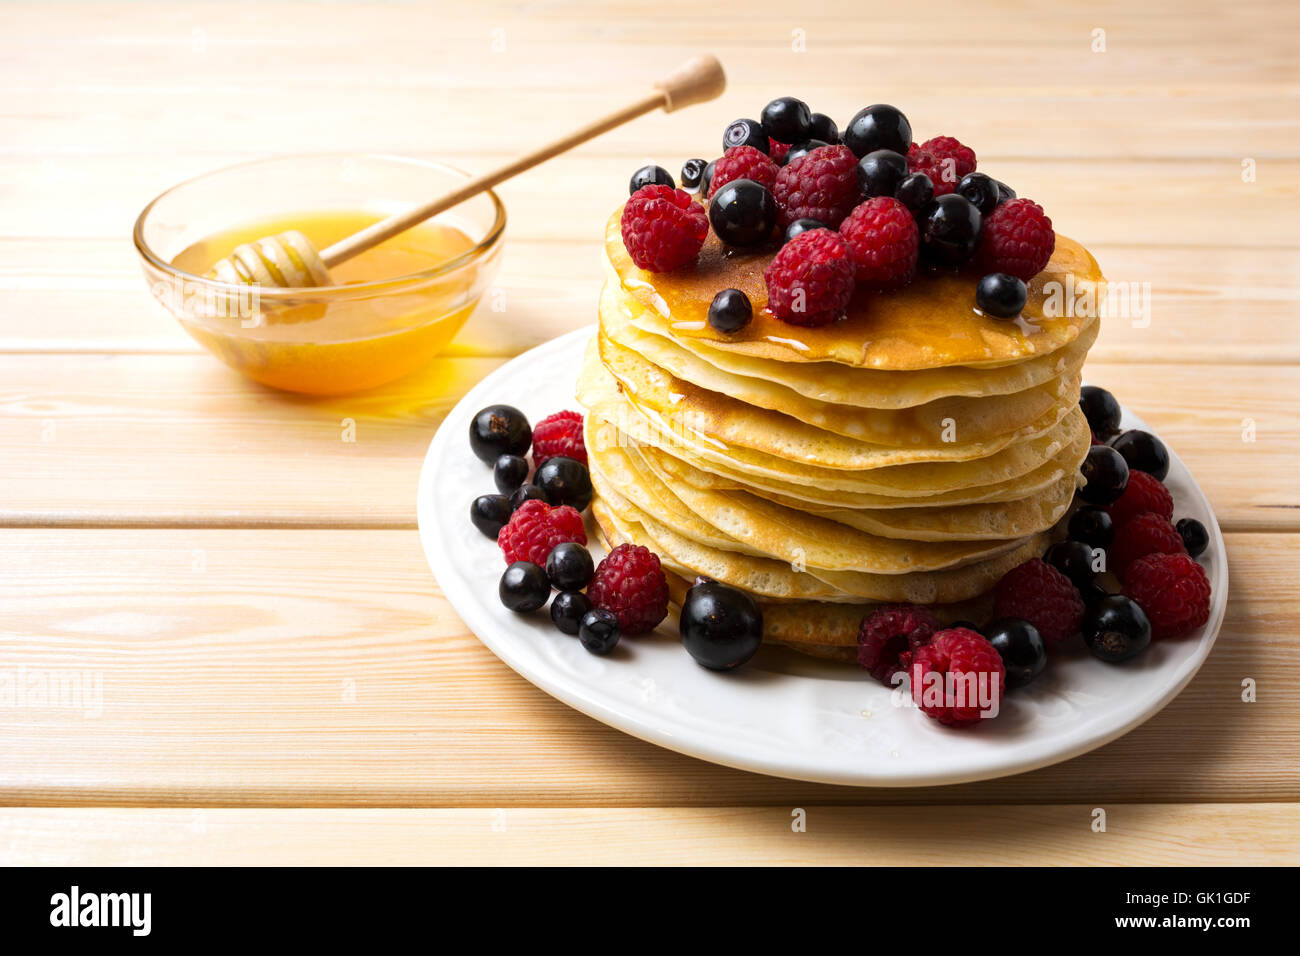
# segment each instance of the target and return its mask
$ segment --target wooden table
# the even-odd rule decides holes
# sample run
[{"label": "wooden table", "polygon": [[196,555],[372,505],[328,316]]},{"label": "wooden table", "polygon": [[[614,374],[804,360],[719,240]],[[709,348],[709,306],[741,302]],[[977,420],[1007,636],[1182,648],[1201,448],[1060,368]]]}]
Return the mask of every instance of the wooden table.
[{"label": "wooden table", "polygon": [[[653,1],[598,5],[522,2],[372,6],[261,4],[7,5],[0,40],[0,571],[1,679],[79,668],[103,680],[100,714],[11,700],[0,708],[0,844],[5,862],[729,862],[1296,862],[1300,815],[1300,485],[1300,455],[1299,8],[1283,0],[1257,4],[999,3],[975,17],[967,0],[904,4]],[[1151,283],[1155,304],[1148,328],[1110,320],[1086,369],[1168,437],[1214,502],[1226,535],[1233,586],[1226,620],[1213,656],[1180,698],[1140,729],[1090,755],[1022,776],[950,788],[876,791],[811,785],[724,769],[644,744],[569,710],[512,673],[464,629],[428,572],[414,531],[416,470],[441,416],[474,381],[523,349],[595,319],[600,228],[637,165],[714,155],[723,124],[789,92],[842,120],[870,101],[899,103],[923,136],[947,132],[977,147],[982,166],[1044,204],[1061,230],[1088,243],[1112,279]],[[274,153],[374,147],[479,169],[612,107],[688,53],[715,50],[732,80],[724,102],[636,122],[505,186],[510,238],[500,280],[507,311],[477,314],[451,354],[409,379],[365,395],[323,401],[286,396],[248,384],[203,352],[149,300],[128,236],[138,209],[171,183],[235,161]],[[1108,810],[1108,833],[1091,832],[1092,808]],[[793,809],[808,810],[808,833],[791,833]],[[1242,702],[1244,679],[1257,682],[1257,701]]]}]

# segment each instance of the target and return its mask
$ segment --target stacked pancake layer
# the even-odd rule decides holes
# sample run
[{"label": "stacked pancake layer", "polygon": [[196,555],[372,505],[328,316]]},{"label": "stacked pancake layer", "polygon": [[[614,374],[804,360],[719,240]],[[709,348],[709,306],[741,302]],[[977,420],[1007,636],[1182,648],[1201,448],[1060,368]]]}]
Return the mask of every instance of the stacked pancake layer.
[{"label": "stacked pancake layer", "polygon": [[[852,657],[860,618],[871,604],[902,601],[935,605],[942,618],[978,617],[989,591],[1006,571],[1045,550],[1049,531],[1069,508],[1091,437],[1078,405],[1081,366],[1098,330],[1093,315],[1074,314],[1062,297],[1101,282],[1096,263],[1083,248],[1062,236],[1049,266],[1030,285],[1029,301],[1019,321],[1001,322],[975,312],[970,276],[922,277],[901,292],[857,295],[845,319],[817,330],[788,325],[767,314],[762,272],[772,253],[737,253],[710,235],[695,267],[657,276],[636,268],[622,246],[616,212],[606,236],[608,278],[600,299],[600,332],[590,345],[578,383],[578,399],[587,410],[586,443],[596,493],[593,512],[607,543],[642,543],[660,555],[678,601],[692,578],[702,574],[750,592],[764,607],[765,639],[827,657]],[[724,336],[706,324],[708,303],[723,288],[740,288],[753,302],[755,319],[739,333]]]}]

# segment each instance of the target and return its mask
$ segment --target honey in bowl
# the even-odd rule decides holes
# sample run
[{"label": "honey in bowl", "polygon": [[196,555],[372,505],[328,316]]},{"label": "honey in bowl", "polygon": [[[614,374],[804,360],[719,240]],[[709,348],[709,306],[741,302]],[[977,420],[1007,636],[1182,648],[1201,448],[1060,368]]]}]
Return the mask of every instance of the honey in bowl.
[{"label": "honey in bowl", "polygon": [[[302,290],[301,294],[262,296],[254,320],[234,314],[222,317],[177,315],[188,332],[227,364],[258,382],[290,391],[320,394],[351,392],[377,386],[413,371],[444,349],[464,325],[478,300],[485,269],[454,269],[418,282],[408,278],[469,254],[477,244],[463,230],[445,222],[433,221],[420,224],[332,268],[335,287]],[[175,268],[200,277],[238,245],[292,229],[302,232],[319,250],[384,218],[383,214],[359,210],[332,210],[278,215],[222,230],[186,247],[170,261]]]}]

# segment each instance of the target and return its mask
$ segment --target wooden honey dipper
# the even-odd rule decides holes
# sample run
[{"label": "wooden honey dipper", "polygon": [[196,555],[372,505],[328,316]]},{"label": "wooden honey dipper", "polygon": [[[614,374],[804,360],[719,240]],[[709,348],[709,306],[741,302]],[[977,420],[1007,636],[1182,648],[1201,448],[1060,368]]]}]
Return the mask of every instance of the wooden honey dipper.
[{"label": "wooden honey dipper", "polygon": [[337,242],[318,252],[302,232],[291,230],[236,247],[231,254],[214,265],[207,276],[225,282],[291,288],[333,285],[329,269],[432,217],[477,194],[578,145],[660,107],[667,112],[716,98],[725,90],[725,74],[719,61],[713,55],[702,55],[689,60],[654,85],[654,92],[620,109],[491,172],[472,179],[451,192],[431,202],[387,218]]}]

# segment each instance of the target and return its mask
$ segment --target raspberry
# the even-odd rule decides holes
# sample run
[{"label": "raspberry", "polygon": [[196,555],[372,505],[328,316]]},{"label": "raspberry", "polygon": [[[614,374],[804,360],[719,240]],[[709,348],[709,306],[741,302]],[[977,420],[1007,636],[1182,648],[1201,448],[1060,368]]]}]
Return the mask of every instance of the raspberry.
[{"label": "raspberry", "polygon": [[587,596],[595,607],[609,610],[617,617],[621,634],[635,635],[649,632],[667,616],[669,596],[667,582],[658,557],[646,547],[625,543],[617,546],[600,562],[587,589]]},{"label": "raspberry", "polygon": [[979,267],[985,272],[1000,272],[1012,275],[1026,281],[1030,280],[1046,266],[1054,251],[1055,237],[1051,221],[1045,214],[1041,206],[1028,199],[1018,198],[1009,200],[996,208],[984,220],[976,256]]},{"label": "raspberry", "polygon": [[791,324],[810,327],[828,324],[843,314],[854,292],[853,265],[845,243],[839,234],[828,229],[814,229],[799,234],[779,251],[766,268],[764,276],[767,285],[770,310],[780,319]]},{"label": "raspberry", "polygon": [[498,544],[508,565],[521,560],[544,566],[551,550],[560,543],[572,541],[584,545],[588,542],[581,514],[569,505],[553,507],[541,500],[527,500],[519,507],[498,534]]},{"label": "raspberry", "polygon": [[1108,506],[1107,510],[1116,526],[1120,526],[1135,516],[1145,512],[1154,512],[1168,520],[1172,520],[1173,508],[1173,500],[1169,491],[1160,481],[1150,474],[1130,469],[1127,487],[1120,498]]},{"label": "raspberry", "polygon": [[779,164],[791,147],[792,144],[782,143],[774,140],[770,140],[769,145],[769,156],[775,163]]},{"label": "raspberry", "polygon": [[966,727],[979,722],[982,713],[995,714],[1005,688],[1005,667],[997,650],[985,638],[973,631],[959,627],[936,632],[929,644],[919,647],[913,654],[911,670],[911,690],[914,703],[928,716],[952,727]]},{"label": "raspberry", "polygon": [[1151,554],[1133,561],[1124,576],[1124,593],[1139,604],[1150,620],[1153,639],[1177,638],[1184,635],[1208,621],[1210,602],[1210,586],[1204,570],[1195,560],[1185,554]]},{"label": "raspberry", "polygon": [[708,219],[703,207],[694,201],[688,193],[663,185],[649,185],[641,188],[626,202],[621,219],[622,239],[633,261],[638,267],[654,272],[667,272],[696,259],[708,232]]},{"label": "raspberry", "polygon": [[772,192],[780,210],[780,224],[783,229],[797,219],[808,217],[816,219],[835,230],[862,199],[857,177],[857,158],[847,146],[829,145],[814,150],[794,160],[779,170]]},{"label": "raspberry", "polygon": [[743,145],[727,149],[722,157],[715,161],[715,167],[707,196],[712,197],[720,187],[731,181],[747,178],[759,183],[770,190],[774,186],[779,167],[768,155],[751,146]]},{"label": "raspberry", "polygon": [[1068,578],[1058,570],[1040,559],[1034,558],[1007,572],[996,587],[993,618],[1011,617],[1026,620],[1037,628],[1044,641],[1050,644],[1059,643],[1080,632],[1084,610],[1084,604],[1078,591]]},{"label": "raspberry", "polygon": [[878,607],[862,619],[858,635],[858,663],[885,686],[893,686],[892,679],[895,673],[909,671],[914,651],[929,642],[939,625],[931,612],[923,607],[903,604]]},{"label": "raspberry", "polygon": [[1108,552],[1108,569],[1122,577],[1126,568],[1136,560],[1152,553],[1169,554],[1186,553],[1186,547],[1180,534],[1166,517],[1153,512],[1146,512],[1134,516],[1119,526]]},{"label": "raspberry", "polygon": [[583,435],[583,417],[579,412],[565,410],[550,415],[540,421],[533,429],[532,452],[535,466],[539,466],[551,457],[566,456],[587,464],[588,460]]},{"label": "raspberry", "polygon": [[919,231],[912,213],[897,199],[883,196],[869,199],[856,207],[842,223],[839,231],[846,241],[855,270],[855,282],[871,289],[889,289],[906,284],[914,276],[919,250]]},{"label": "raspberry", "polygon": [[907,154],[909,169],[912,173],[924,173],[932,180],[935,197],[954,192],[958,183],[963,177],[976,169],[977,160],[973,150],[965,146],[953,137],[939,136],[920,144],[912,143]]}]

